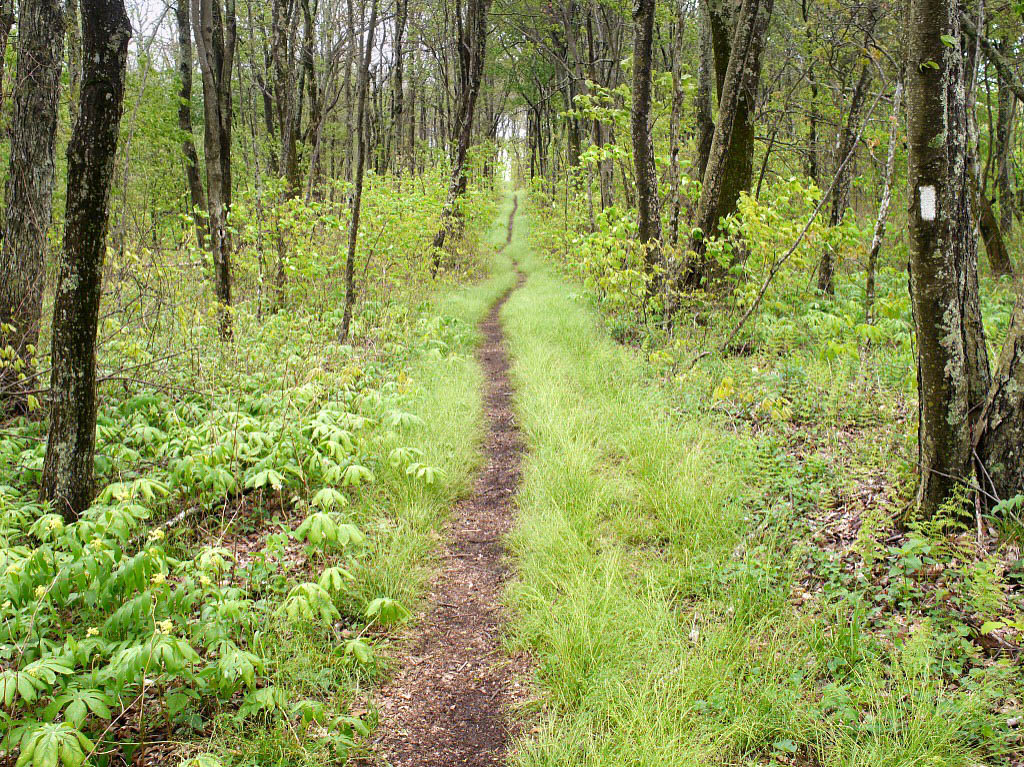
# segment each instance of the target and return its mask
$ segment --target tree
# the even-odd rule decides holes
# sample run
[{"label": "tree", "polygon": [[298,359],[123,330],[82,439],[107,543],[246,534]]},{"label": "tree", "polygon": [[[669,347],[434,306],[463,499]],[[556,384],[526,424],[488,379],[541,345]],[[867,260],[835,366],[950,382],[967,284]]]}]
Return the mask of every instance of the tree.
[{"label": "tree", "polygon": [[226,341],[232,336],[231,307],[231,257],[232,243],[228,223],[232,194],[231,138],[232,124],[232,99],[231,82],[237,37],[236,26],[235,0],[215,0],[191,0],[193,31],[203,84],[204,120],[204,145],[207,185],[208,225],[214,272],[215,292],[220,318],[220,335]]},{"label": "tree", "polygon": [[91,504],[93,492],[93,467],[96,427],[96,344],[111,187],[124,95],[127,50],[132,31],[122,0],[81,0],[83,35],[83,78],[79,113],[68,148],[66,223],[58,271],[53,320],[50,421],[42,479],[43,494],[66,519],[74,519]]},{"label": "tree", "polygon": [[191,215],[195,217],[195,226],[198,245],[202,246],[205,240],[206,230],[204,220],[206,203],[205,196],[199,172],[199,162],[193,136],[192,107],[193,52],[191,39],[190,0],[176,0],[175,10],[178,38],[178,66],[180,85],[178,111],[178,126],[182,136],[182,153],[191,209]]},{"label": "tree", "polygon": [[[835,156],[838,172],[833,186],[830,225],[835,227],[841,224],[849,204],[853,175],[854,161],[846,159],[854,150],[860,131],[861,114],[872,78],[873,63],[869,49],[879,17],[880,7],[878,0],[869,0],[864,10],[864,41],[861,54],[862,60],[859,76],[852,93],[845,124],[837,139]],[[834,294],[834,278],[835,266],[830,248],[826,247],[819,266],[818,289],[827,294]]]},{"label": "tree", "polygon": [[971,184],[967,142],[969,135],[959,8],[953,0],[910,0],[908,20],[907,83],[910,288],[917,339],[917,368],[919,399],[918,453],[920,477],[917,499],[920,514],[932,516],[957,485],[970,479],[972,440],[972,408],[981,403],[988,385],[988,362],[981,331],[976,269],[977,246],[971,212]]},{"label": "tree", "polygon": [[[751,114],[750,106],[760,78],[760,61],[774,0],[743,0],[737,17],[728,65],[720,82],[720,99],[718,116],[695,218],[696,233],[689,246],[697,258],[683,277],[687,285],[695,286],[708,280],[717,269],[703,258],[707,240],[717,234],[719,219],[734,211],[740,188],[748,188],[751,180],[752,144],[747,142],[745,121]],[[740,135],[733,136],[735,125],[740,125]],[[722,21],[712,17],[712,29]]]},{"label": "tree", "polygon": [[32,388],[35,356],[41,322],[47,235],[50,226],[54,177],[57,112],[63,51],[64,12],[59,0],[23,0],[19,4],[18,37],[19,42],[8,179],[6,189],[6,226],[0,254],[0,389],[1,409],[6,412],[25,411],[28,390]]},{"label": "tree", "polygon": [[456,2],[458,29],[457,47],[458,51],[458,100],[454,123],[455,127],[455,139],[452,154],[452,164],[446,199],[442,210],[441,223],[433,241],[434,254],[433,271],[435,275],[440,266],[442,251],[446,240],[453,231],[458,221],[457,204],[466,187],[465,164],[472,137],[475,108],[480,89],[486,58],[486,45],[488,16],[491,0],[468,0],[464,15],[461,10],[461,2]]},{"label": "tree", "polygon": [[658,180],[655,164],[650,117],[652,97],[652,57],[656,0],[637,0],[634,9],[635,32],[634,36],[633,79],[633,103],[631,115],[632,138],[637,191],[639,229],[639,242],[644,249],[645,269],[651,279],[649,291],[656,291],[659,281],[654,274],[660,262],[662,232]]},{"label": "tree", "polygon": [[360,219],[366,151],[366,103],[377,15],[377,0],[371,0],[371,11],[362,60],[360,65],[357,100],[357,154],[351,215],[345,273],[345,301],[339,339],[343,343],[348,337],[355,298],[354,275],[354,265]]}]

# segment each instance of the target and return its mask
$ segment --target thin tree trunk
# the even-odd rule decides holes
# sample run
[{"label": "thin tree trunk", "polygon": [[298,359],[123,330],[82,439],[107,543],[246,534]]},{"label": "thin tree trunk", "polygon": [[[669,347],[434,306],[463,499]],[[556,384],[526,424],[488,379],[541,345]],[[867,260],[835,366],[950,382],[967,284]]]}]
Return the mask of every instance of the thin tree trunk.
[{"label": "thin tree trunk", "polygon": [[998,82],[998,97],[996,140],[995,146],[997,167],[996,182],[998,195],[1000,228],[1004,237],[1009,237],[1012,229],[1015,202],[1010,177],[1011,143],[1016,112],[1016,99],[1001,77]]},{"label": "thin tree trunk", "polygon": [[43,494],[66,519],[74,520],[90,505],[93,495],[93,467],[96,427],[96,342],[112,178],[123,105],[127,49],[132,30],[122,0],[81,0],[84,64],[80,112],[69,144],[66,207],[66,225],[59,267],[53,322],[50,423],[42,479]]},{"label": "thin tree trunk", "polygon": [[877,261],[886,230],[891,201],[896,152],[899,136],[899,119],[903,90],[903,80],[899,79],[893,97],[893,106],[890,122],[889,142],[882,196],[880,202],[871,245],[868,257],[866,283],[866,321],[869,325],[873,320],[873,305],[875,300]]},{"label": "thin tree trunk", "polygon": [[712,82],[714,75],[714,59],[711,34],[706,3],[702,2],[699,12],[699,50],[697,80],[697,89],[695,97],[696,147],[696,157],[691,166],[695,181],[702,181],[706,170],[715,129],[715,122],[712,115]]},{"label": "thin tree trunk", "polygon": [[354,266],[360,218],[365,158],[366,128],[365,124],[366,100],[369,81],[369,72],[372,55],[377,14],[377,0],[371,0],[370,18],[359,75],[357,102],[357,144],[358,150],[354,180],[355,188],[353,194],[345,272],[345,283],[346,289],[342,323],[339,335],[339,342],[344,343],[348,337],[355,299]]},{"label": "thin tree trunk", "polygon": [[392,114],[393,156],[390,160],[390,165],[397,172],[401,170],[404,153],[404,56],[405,34],[408,12],[408,0],[396,0],[396,5],[394,37],[394,54],[395,58],[393,78],[393,105]]},{"label": "thin tree trunk", "polygon": [[673,21],[673,37],[671,49],[672,96],[670,122],[670,181],[671,207],[669,231],[669,241],[674,246],[678,243],[679,225],[682,205],[681,196],[681,172],[680,165],[682,112],[685,92],[683,86],[681,49],[685,23],[681,6],[677,4]]},{"label": "thin tree trunk", "polygon": [[[844,161],[855,149],[854,143],[860,133],[860,118],[872,77],[872,62],[868,57],[862,64],[860,74],[854,87],[845,125],[836,144],[836,164],[842,163],[833,187],[830,226],[835,227],[841,224],[849,204],[853,175],[854,160]],[[818,290],[829,295],[834,293],[835,262],[830,247],[825,247],[818,270]],[[872,0],[865,6],[864,51],[869,47],[879,16],[880,8],[877,0]]]},{"label": "thin tree trunk", "polygon": [[198,246],[202,248],[206,236],[205,215],[206,201],[199,170],[199,162],[193,135],[192,112],[192,94],[193,60],[189,0],[177,0],[175,9],[178,37],[178,64],[180,83],[178,111],[178,123],[182,136],[182,152],[191,208],[190,213],[194,218]]},{"label": "thin tree trunk", "polygon": [[77,122],[82,78],[83,60],[81,26],[79,19],[79,0],[66,0],[67,55],[69,91],[68,98],[70,122],[72,126]]},{"label": "thin tree trunk", "polygon": [[645,271],[648,277],[648,294],[658,291],[660,280],[657,270],[661,267],[661,215],[651,127],[652,85],[652,56],[656,0],[638,0],[634,7],[634,16],[633,99],[631,124],[637,194],[639,227],[639,242],[644,251]]},{"label": "thin tree trunk", "polygon": [[6,189],[5,233],[0,251],[0,349],[6,353],[0,360],[0,411],[23,412],[27,405],[26,390],[34,388],[35,362],[41,319],[48,231],[50,226],[55,159],[55,142],[64,33],[64,11],[59,0],[20,0],[18,25],[19,43],[8,177]]},{"label": "thin tree trunk", "polygon": [[[918,447],[920,480],[917,497],[919,513],[928,518],[938,510],[957,484],[969,481],[972,443],[972,409],[984,399],[988,376],[987,357],[980,329],[976,275],[977,245],[971,214],[971,185],[967,143],[969,134],[963,62],[960,45],[960,13],[954,0],[910,0],[908,20],[909,40],[907,77],[910,288],[916,332],[919,403]],[[948,34],[955,42],[946,46],[942,38]]]},{"label": "thin tree trunk", "polygon": [[456,116],[456,138],[447,197],[442,211],[440,228],[433,241],[434,254],[432,273],[436,275],[441,263],[442,249],[449,235],[455,231],[460,219],[456,204],[466,188],[465,163],[472,136],[474,114],[486,59],[487,19],[491,0],[469,0],[465,20],[459,39],[460,96]]},{"label": "thin tree trunk", "polygon": [[191,0],[194,35],[203,83],[204,107],[204,142],[207,183],[208,223],[213,261],[216,301],[218,305],[220,335],[224,341],[232,338],[231,302],[231,255],[232,243],[228,223],[232,194],[231,145],[232,109],[231,79],[236,39],[235,0],[226,0],[222,9],[221,0]]}]

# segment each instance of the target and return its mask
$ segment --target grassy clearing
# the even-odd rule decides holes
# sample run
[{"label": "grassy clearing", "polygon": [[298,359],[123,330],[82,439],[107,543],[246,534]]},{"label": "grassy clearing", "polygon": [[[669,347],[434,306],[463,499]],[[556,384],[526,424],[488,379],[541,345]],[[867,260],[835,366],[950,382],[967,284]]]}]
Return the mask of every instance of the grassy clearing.
[{"label": "grassy clearing", "polygon": [[513,762],[520,767],[731,764],[870,765],[969,765],[1006,763],[1017,746],[1007,725],[1006,684],[1013,667],[995,663],[954,681],[943,664],[944,651],[927,618],[911,621],[900,634],[867,631],[867,608],[850,592],[821,597],[812,611],[793,604],[799,569],[787,528],[792,518],[774,519],[763,510],[763,448],[749,431],[736,428],[708,406],[713,382],[682,378],[671,388],[662,387],[656,369],[609,339],[587,301],[527,248],[528,212],[522,212],[510,255],[518,258],[530,279],[509,301],[504,314],[519,392],[519,409],[528,443],[519,527],[509,543],[519,562],[519,577],[508,593],[517,615],[513,641],[537,654],[540,697],[537,730],[519,743]]}]

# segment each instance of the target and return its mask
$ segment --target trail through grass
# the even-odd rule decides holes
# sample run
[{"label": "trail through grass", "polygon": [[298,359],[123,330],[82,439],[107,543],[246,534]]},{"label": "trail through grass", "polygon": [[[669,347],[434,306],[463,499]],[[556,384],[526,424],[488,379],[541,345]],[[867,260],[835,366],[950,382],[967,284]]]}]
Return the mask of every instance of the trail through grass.
[{"label": "trail through grass", "polygon": [[646,364],[608,338],[582,296],[529,250],[529,210],[520,209],[514,242],[506,251],[528,274],[526,285],[514,294],[503,311],[527,452],[520,501],[520,520],[510,542],[520,576],[507,595],[516,613],[513,643],[536,653],[540,699],[534,733],[521,741],[512,763],[519,767],[741,765],[967,765],[1006,763],[993,749],[990,687],[982,676],[972,689],[946,687],[926,621],[909,629],[902,641],[886,647],[865,637],[857,618],[837,622],[803,613],[792,604],[790,563],[775,537],[750,508],[748,485],[756,452],[750,437],[738,436],[712,417],[682,411]]}]

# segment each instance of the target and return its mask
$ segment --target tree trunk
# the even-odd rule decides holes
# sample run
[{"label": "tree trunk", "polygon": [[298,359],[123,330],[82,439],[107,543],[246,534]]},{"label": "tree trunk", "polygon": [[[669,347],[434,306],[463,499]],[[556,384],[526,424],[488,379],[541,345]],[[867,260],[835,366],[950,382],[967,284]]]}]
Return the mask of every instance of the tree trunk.
[{"label": "tree trunk", "polygon": [[404,61],[405,30],[408,13],[408,0],[396,0],[396,4],[394,36],[394,55],[392,123],[391,130],[393,137],[393,156],[391,160],[391,166],[395,172],[400,172],[405,152],[403,144],[404,134]]},{"label": "tree trunk", "polygon": [[995,146],[997,166],[996,180],[999,205],[999,219],[1001,232],[1004,237],[1009,237],[1011,233],[1014,213],[1014,198],[1010,176],[1011,143],[1016,110],[1016,99],[1001,77],[998,83],[998,97],[996,140]]},{"label": "tree trunk", "polygon": [[180,83],[178,111],[178,123],[182,136],[182,152],[191,210],[190,215],[194,217],[198,247],[203,247],[206,238],[205,215],[206,201],[199,170],[199,162],[193,136],[192,113],[192,93],[193,59],[189,0],[177,0],[175,7],[178,37],[178,64]]},{"label": "tree trunk", "polygon": [[818,184],[818,87],[813,60],[815,53],[815,47],[808,15],[807,0],[802,0],[801,7],[802,17],[808,44],[808,57],[810,61],[807,68],[807,79],[809,84],[810,98],[808,112],[808,125],[806,174],[813,183]]},{"label": "tree trunk", "polygon": [[344,343],[348,337],[353,309],[355,301],[354,266],[360,217],[365,159],[366,127],[365,123],[366,101],[377,14],[377,0],[371,0],[370,20],[362,60],[360,65],[357,100],[357,154],[348,242],[345,273],[345,283],[346,289],[342,323],[339,333],[339,342]]},{"label": "tree trunk", "polygon": [[685,93],[683,85],[682,60],[682,39],[685,26],[681,5],[676,4],[673,22],[673,37],[671,49],[672,96],[670,122],[670,181],[671,207],[669,231],[669,241],[674,247],[678,242],[679,224],[682,205],[681,198],[681,172],[680,165],[682,113]]},{"label": "tree trunk", "polygon": [[475,107],[479,93],[486,57],[487,19],[491,0],[468,0],[464,24],[460,25],[458,50],[459,58],[459,80],[460,86],[456,117],[456,136],[447,196],[442,212],[440,227],[432,243],[434,250],[432,273],[436,275],[441,263],[442,249],[448,236],[457,228],[460,218],[456,205],[466,186],[465,163],[472,136]]},{"label": "tree trunk", "polygon": [[79,17],[79,0],[66,0],[67,51],[69,92],[68,98],[70,122],[72,126],[77,122],[82,78],[83,60],[81,28]]},{"label": "tree trunk", "polygon": [[645,271],[649,279],[649,293],[656,291],[660,280],[656,273],[661,264],[661,221],[660,202],[651,128],[652,84],[652,56],[656,0],[638,0],[634,7],[634,18],[635,22],[633,68],[633,99],[631,124],[636,178],[640,244],[644,251]]},{"label": "tree trunk", "polygon": [[698,11],[699,17],[699,53],[695,102],[696,156],[691,168],[695,181],[702,181],[707,166],[715,129],[715,122],[712,116],[712,82],[714,75],[714,59],[710,26],[705,3],[701,3],[701,7]]},{"label": "tree trunk", "polygon": [[69,143],[66,203],[66,224],[58,275],[53,322],[50,424],[42,478],[43,496],[53,501],[55,510],[69,520],[75,519],[91,504],[93,493],[93,467],[96,426],[96,341],[112,177],[123,105],[127,49],[132,30],[122,0],[81,0],[84,64],[80,112]]},{"label": "tree trunk", "polygon": [[0,360],[0,412],[24,412],[27,404],[27,390],[34,387],[35,363],[41,318],[48,230],[50,226],[54,177],[56,131],[64,31],[64,12],[59,0],[23,0],[19,3],[18,38],[19,43],[8,177],[6,189],[6,228],[0,253],[0,348],[4,353]]},{"label": "tree trunk", "polygon": [[231,304],[231,236],[227,226],[232,194],[231,145],[232,103],[231,78],[236,40],[235,0],[225,0],[223,8],[220,0],[191,0],[194,35],[203,83],[204,107],[204,144],[207,181],[208,222],[214,270],[215,296],[218,306],[220,335],[223,340],[230,340],[232,335]]},{"label": "tree trunk", "polygon": [[[971,185],[967,143],[969,134],[963,63],[960,51],[960,14],[954,0],[910,0],[908,23],[909,36],[907,77],[910,288],[917,339],[917,368],[919,399],[918,447],[920,478],[917,500],[920,515],[931,517],[959,483],[969,481],[972,439],[972,409],[981,402],[987,388],[988,363],[980,327],[976,274],[977,246],[971,214]],[[953,45],[943,43],[943,36],[953,37]]]},{"label": "tree trunk", "polygon": [[[737,19],[728,64],[722,83],[718,117],[694,223],[700,232],[691,239],[691,248],[698,260],[684,277],[688,285],[695,286],[722,274],[722,268],[703,259],[708,239],[717,235],[719,219],[734,212],[736,199],[729,198],[741,188],[742,165],[752,172],[752,145],[744,134],[734,138],[734,129],[745,112],[749,116],[748,106],[752,105],[760,74],[760,58],[774,0],[743,0]],[[734,159],[737,154],[748,154],[742,162]],[[749,171],[745,176],[747,189],[751,179]],[[740,133],[745,134],[746,126],[740,125]]]},{"label": "tree trunk", "polygon": [[[868,58],[862,63],[861,71],[853,91],[845,125],[836,144],[835,161],[839,170],[833,186],[830,226],[835,227],[841,224],[849,204],[853,176],[854,158],[846,159],[855,149],[855,143],[860,133],[860,118],[872,77],[872,61]],[[834,294],[834,281],[835,265],[831,248],[825,247],[818,270],[818,290],[829,295]],[[864,46],[865,56],[881,11],[877,0],[870,0],[865,8],[864,31]]]},{"label": "tree trunk", "polygon": [[882,194],[868,258],[866,282],[866,323],[871,324],[873,306],[876,291],[875,286],[877,260],[885,234],[890,206],[896,153],[899,136],[899,119],[903,90],[903,82],[901,78],[897,83],[893,98],[893,106],[890,120],[889,143]]}]

